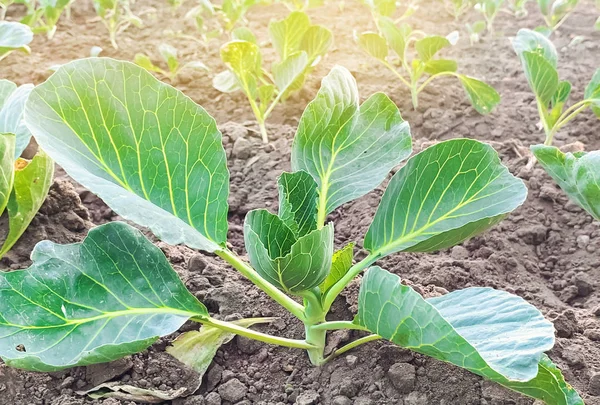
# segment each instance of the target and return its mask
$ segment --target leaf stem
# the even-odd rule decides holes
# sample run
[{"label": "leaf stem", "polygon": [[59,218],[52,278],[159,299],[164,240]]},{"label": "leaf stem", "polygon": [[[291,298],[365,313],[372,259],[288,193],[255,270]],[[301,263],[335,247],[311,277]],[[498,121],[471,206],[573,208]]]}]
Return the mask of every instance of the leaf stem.
[{"label": "leaf stem", "polygon": [[353,279],[365,269],[379,259],[383,255],[380,253],[372,253],[351,267],[346,274],[327,291],[323,301],[323,308],[326,313],[330,310],[331,306],[338,295]]},{"label": "leaf stem", "polygon": [[373,341],[381,339],[380,335],[372,334],[358,339],[338,349],[326,359],[329,360],[363,344]]},{"label": "leaf stem", "polygon": [[383,64],[389,69],[399,78],[402,83],[410,89],[411,87],[411,85],[390,63],[386,61],[382,61]]},{"label": "leaf stem", "polygon": [[563,112],[557,120],[555,124],[551,129],[547,129],[547,124],[545,123],[545,119],[542,119],[547,136],[546,137],[545,145],[551,145],[554,137],[557,132],[561,128],[577,116],[581,112],[588,107],[590,101],[589,99],[585,99],[573,105]]},{"label": "leaf stem", "polygon": [[309,350],[314,349],[314,346],[303,340],[290,339],[271,335],[256,331],[228,322],[217,320],[213,318],[192,318],[192,320],[198,322],[211,326],[242,336],[259,341],[271,344],[287,347],[303,349]]},{"label": "leaf stem", "polygon": [[457,76],[457,74],[453,72],[441,72],[430,76],[419,86],[417,90],[417,94],[418,94],[423,91],[424,88],[433,80],[438,77],[443,76]]},{"label": "leaf stem", "polygon": [[259,288],[285,308],[304,323],[306,319],[305,310],[304,306],[298,303],[259,275],[255,270],[229,249],[225,249],[215,251],[216,254],[232,266]]},{"label": "leaf stem", "polygon": [[343,329],[360,330],[367,330],[361,326],[350,321],[328,321],[314,326],[313,328],[317,330],[339,330]]}]

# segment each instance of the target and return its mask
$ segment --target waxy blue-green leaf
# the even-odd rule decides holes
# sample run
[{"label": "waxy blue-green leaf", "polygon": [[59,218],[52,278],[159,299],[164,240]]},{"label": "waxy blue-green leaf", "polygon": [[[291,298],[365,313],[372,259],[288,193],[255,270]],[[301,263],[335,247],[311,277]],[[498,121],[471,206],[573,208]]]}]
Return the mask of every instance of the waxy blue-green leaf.
[{"label": "waxy blue-green leaf", "polygon": [[9,231],[0,248],[0,257],[7,253],[18,240],[27,228],[39,210],[46,198],[53,181],[54,167],[54,162],[43,151],[39,151],[30,162],[20,158],[15,162],[14,178],[14,182],[7,206]]},{"label": "waxy blue-green leaf", "polygon": [[563,405],[583,404],[576,392],[565,383],[560,372],[543,353],[554,346],[554,327],[537,309],[518,296],[494,289],[474,287],[456,291],[440,297],[425,299],[410,287],[402,284],[399,277],[378,267],[371,267],[363,278],[359,294],[357,323],[372,332],[401,346],[466,369],[478,375],[550,404]]},{"label": "waxy blue-green leaf", "polygon": [[497,153],[491,146],[472,139],[456,139],[438,143],[410,158],[405,165],[392,177],[365,238],[364,247],[372,253],[382,256],[401,251],[434,251],[455,245],[491,227],[525,201],[527,190],[523,182],[511,174],[501,163]]},{"label": "waxy blue-green leaf", "polygon": [[171,267],[164,254],[137,230],[123,222],[113,222],[91,229],[84,242],[68,245],[58,245],[48,241],[39,242],[32,254],[33,265],[25,270],[0,274],[0,356],[8,366],[38,371],[51,371],[76,366],[110,361],[144,350],[160,337],[174,332],[191,317],[209,317],[206,308],[185,287]]},{"label": "waxy blue-green leaf", "polygon": [[494,88],[484,82],[462,74],[457,75],[464,89],[475,110],[481,114],[489,114],[501,100],[500,96]]},{"label": "waxy blue-green leaf", "polygon": [[319,201],[318,210],[323,224],[325,215],[344,203],[359,197],[374,189],[383,181],[390,170],[411,154],[411,141],[408,123],[403,120],[396,106],[388,97],[381,93],[374,94],[360,106],[357,85],[349,71],[337,65],[324,79],[317,96],[307,107],[302,116],[292,146],[292,167],[294,171],[303,170],[312,175],[319,187]]},{"label": "waxy blue-green leaf", "polygon": [[586,87],[584,95],[585,95],[585,99],[591,100],[591,108],[595,115],[600,119],[600,67],[595,72],[591,80]]},{"label": "waxy blue-green leaf", "polygon": [[558,55],[555,47],[551,40],[539,32],[527,29],[520,29],[517,34],[517,35],[512,41],[512,45],[516,53],[520,56],[525,52],[535,53],[547,60],[555,69],[558,61]]},{"label": "waxy blue-green leaf", "polygon": [[360,34],[357,38],[357,42],[361,48],[371,56],[381,61],[385,62],[388,55],[388,45],[385,38],[377,33],[371,32],[367,32]]},{"label": "waxy blue-green leaf", "polygon": [[329,273],[333,251],[333,225],[329,224],[304,236],[296,238],[293,231],[288,228],[281,218],[264,210],[256,210],[248,213],[245,220],[244,227],[245,244],[251,264],[262,277],[285,292],[292,293],[300,293],[310,290],[323,282]]},{"label": "waxy blue-green leaf", "polygon": [[540,164],[557,183],[560,187],[569,197],[572,200],[584,209],[597,220],[600,220],[600,151],[594,151],[575,155],[571,153],[564,153],[554,146],[536,145],[531,147],[532,152]]},{"label": "waxy blue-green leaf", "polygon": [[23,117],[26,102],[30,94],[34,87],[31,83],[17,87],[12,82],[5,80],[0,80],[0,133],[11,133],[16,136],[15,153],[15,159],[19,157],[23,151],[28,145],[31,138],[31,134],[29,130],[26,126]]},{"label": "waxy blue-green leaf", "polygon": [[8,202],[10,194],[12,190],[14,181],[14,162],[15,136],[12,134],[6,134],[0,133],[0,216],[4,211]]},{"label": "waxy blue-green leaf", "polygon": [[130,63],[104,58],[89,58],[65,64],[45,82],[32,91],[26,106],[25,121],[41,147],[74,179],[98,195],[119,215],[151,230],[166,243],[185,245],[211,252],[221,248],[225,244],[227,232],[228,190],[229,175],[220,133],[213,118],[202,108],[176,89],[159,81],[142,68]]},{"label": "waxy blue-green leaf", "polygon": [[278,180],[279,200],[279,206],[278,215],[290,230],[298,237],[304,236],[317,228],[317,204],[318,198],[317,185],[311,175],[303,171],[289,173],[283,172]]},{"label": "waxy blue-green leaf", "polygon": [[351,242],[338,251],[334,252],[332,259],[332,263],[330,271],[327,277],[319,287],[324,294],[335,284],[344,277],[344,276],[352,266],[353,262],[355,242]]},{"label": "waxy blue-green leaf", "polygon": [[440,36],[427,36],[427,37],[420,39],[415,42],[415,48],[421,60],[425,63],[429,61],[441,50],[447,47],[451,46],[451,42],[446,37]]},{"label": "waxy blue-green leaf", "polygon": [[14,51],[22,51],[28,53],[30,52],[28,45],[33,39],[33,32],[29,26],[16,22],[0,21],[0,61]]},{"label": "waxy blue-green leaf", "polygon": [[242,90],[242,89],[235,74],[231,70],[226,70],[217,74],[213,79],[212,83],[214,88],[221,92],[225,93],[229,93],[237,91]]}]

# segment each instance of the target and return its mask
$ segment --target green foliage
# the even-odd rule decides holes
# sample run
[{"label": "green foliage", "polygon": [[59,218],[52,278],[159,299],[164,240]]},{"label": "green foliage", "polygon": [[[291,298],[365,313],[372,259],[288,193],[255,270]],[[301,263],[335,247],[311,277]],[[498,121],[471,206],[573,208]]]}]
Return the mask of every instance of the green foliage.
[{"label": "green foliage", "polygon": [[[410,0],[400,7],[400,3],[395,0],[362,0],[370,9],[373,18],[376,22],[381,17],[387,17],[392,19],[396,22],[399,22],[413,15],[418,8],[418,0]],[[398,18],[394,16],[399,15]]]},{"label": "green foliage", "polygon": [[0,20],[4,19],[4,14],[7,8],[13,3],[22,4],[26,7],[26,13],[20,22],[30,27],[34,33],[45,33],[50,40],[56,31],[57,24],[63,12],[68,11],[71,5],[74,0],[0,0]]},{"label": "green foliage", "polygon": [[[437,57],[438,52],[454,44],[457,39],[457,33],[453,33],[445,37],[434,35],[426,35],[419,31],[414,31],[406,24],[398,25],[388,18],[382,17],[379,21],[379,33],[367,32],[358,35],[356,39],[360,47],[368,54],[376,59],[396,74],[401,83],[410,89],[414,108],[418,108],[418,95],[434,79],[443,76],[453,76],[459,79],[473,107],[481,114],[488,114],[500,101],[500,96],[492,87],[481,81],[457,72],[458,67],[455,61]],[[411,50],[413,54],[412,59],[410,55]],[[414,43],[414,49],[410,48]]]},{"label": "green foliage", "polygon": [[538,145],[534,145],[531,149],[540,164],[558,184],[565,193],[576,203],[584,209],[597,220],[600,220],[600,152],[596,151],[585,153],[564,153],[554,146]]},{"label": "green foliage", "polygon": [[28,26],[17,22],[0,21],[0,61],[7,57],[12,51],[19,51],[27,53],[30,53],[30,49],[28,45],[33,39],[33,33]]},{"label": "green foliage", "polygon": [[332,45],[332,34],[326,27],[311,24],[309,17],[304,12],[294,11],[285,20],[273,21],[268,25],[271,42],[279,57],[279,61],[272,63],[270,73],[264,68],[260,48],[253,34],[247,29],[236,29],[231,33],[234,39],[221,47],[221,58],[229,69],[218,74],[213,81],[213,86],[220,91],[225,92],[243,91],[247,97],[260,129],[264,143],[268,142],[265,121],[278,103],[285,100],[290,94],[302,88],[307,77]]},{"label": "green foliage", "polygon": [[465,24],[468,34],[469,32],[469,37],[471,45],[472,45],[480,41],[481,34],[486,30],[486,22],[482,20],[478,20],[471,24],[467,23]]},{"label": "green foliage", "polygon": [[493,25],[497,15],[504,3],[504,0],[478,0],[475,5],[475,9],[481,13],[485,20],[486,24],[487,31],[492,35],[494,31]]},{"label": "green foliage", "polygon": [[571,83],[567,81],[561,81],[557,70],[558,56],[553,43],[543,34],[527,29],[521,29],[513,40],[513,47],[520,59],[529,85],[535,95],[541,122],[546,136],[545,144],[550,146],[556,133],[566,124],[587,108],[591,108],[598,117],[600,117],[600,69],[597,70],[585,90],[584,99],[574,104],[565,110],[565,106],[571,93]]},{"label": "green foliage", "polygon": [[468,11],[473,7],[473,0],[446,0],[445,2],[446,10],[457,20],[464,14]]},{"label": "green foliage", "polygon": [[[327,330],[350,328],[370,331],[374,334],[333,351],[332,358],[366,341],[383,338],[410,349],[463,367],[488,379],[549,404],[583,405],[577,393],[566,383],[557,367],[543,354],[554,345],[554,329],[538,310],[517,296],[487,288],[469,288],[426,300],[398,277],[372,265],[382,257],[402,251],[430,252],[457,244],[491,227],[523,202],[527,191],[522,181],[511,175],[490,146],[471,139],[457,139],[434,144],[408,160],[391,179],[363,244],[369,255],[353,265],[353,241],[334,254],[334,229],[326,214],[380,186],[391,170],[411,154],[410,133],[396,106],[383,94],[374,94],[360,105],[356,82],[347,70],[337,66],[323,81],[321,90],[303,113],[292,148],[292,170],[279,178],[279,207],[277,215],[261,208],[248,213],[243,227],[249,265],[226,246],[228,177],[221,137],[212,118],[190,99],[131,63],[95,58],[68,63],[32,92],[26,108],[26,122],[40,143],[73,178],[100,195],[113,211],[146,228],[167,243],[182,243],[220,256],[305,324],[305,338],[297,341],[250,330],[247,326],[257,320],[226,322],[211,318],[206,308],[186,291],[160,250],[127,224],[115,222],[95,228],[82,243],[62,247],[44,241],[35,248],[32,268],[0,277],[0,354],[8,365],[37,370],[48,370],[112,360],[147,348],[157,337],[174,332],[188,319],[205,324],[201,330],[183,335],[169,351],[202,373],[219,345],[235,334],[278,345],[305,349],[314,365],[323,364]],[[369,267],[360,288],[357,320],[326,322],[326,316],[337,296],[352,280]],[[237,71],[254,72],[260,68],[260,53],[245,51],[227,58]],[[445,41],[436,37],[416,47],[421,60],[430,61]],[[291,58],[294,40],[274,41],[277,51]],[[251,41],[237,40],[229,44],[253,48]],[[296,25],[279,25],[274,29],[295,30]],[[287,294],[303,297],[301,304]]]},{"label": "green foliage", "polygon": [[198,69],[208,71],[208,67],[201,61],[191,61],[181,65],[179,59],[177,49],[170,45],[166,44],[160,44],[158,47],[158,51],[167,67],[168,71],[154,64],[146,54],[140,53],[136,54],[134,60],[135,63],[149,71],[159,73],[170,80],[171,82],[175,82],[178,74],[183,70],[188,69]]},{"label": "green foliage", "polygon": [[0,247],[0,257],[4,256],[18,240],[33,219],[46,197],[52,182],[54,163],[44,152],[39,151],[31,161],[19,158],[21,154],[30,142],[31,134],[23,121],[23,110],[27,99],[33,87],[32,85],[25,85],[18,87],[12,82],[5,80],[0,80],[0,215],[8,210],[8,230]]},{"label": "green foliage", "polygon": [[560,27],[572,13],[577,5],[579,0],[537,0],[540,11],[548,28],[553,31]]},{"label": "green foliage", "polygon": [[133,14],[130,7],[134,2],[136,0],[93,0],[94,7],[98,16],[109,32],[109,36],[111,43],[115,49],[118,49],[118,45],[116,40],[118,35],[123,32],[132,25],[140,28],[143,24],[141,19]]}]

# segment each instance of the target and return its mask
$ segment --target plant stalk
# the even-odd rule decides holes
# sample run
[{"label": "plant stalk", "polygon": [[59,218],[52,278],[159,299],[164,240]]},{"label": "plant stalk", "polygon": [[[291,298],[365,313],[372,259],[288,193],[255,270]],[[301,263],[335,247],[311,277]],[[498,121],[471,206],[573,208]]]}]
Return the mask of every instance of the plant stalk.
[{"label": "plant stalk", "polygon": [[215,251],[216,254],[232,266],[259,288],[303,322],[306,321],[305,308],[259,275],[253,268],[246,263],[233,252],[228,249]]},{"label": "plant stalk", "polygon": [[262,342],[287,347],[310,350],[314,350],[314,346],[303,340],[290,339],[271,335],[256,331],[228,322],[217,320],[213,318],[192,318],[194,321],[218,328],[222,330]]},{"label": "plant stalk", "polygon": [[346,345],[341,348],[336,350],[332,355],[328,357],[328,361],[329,360],[363,344],[373,341],[381,339],[380,335],[373,334],[358,339]]},{"label": "plant stalk", "polygon": [[318,291],[318,286],[315,291],[308,291],[304,296],[306,320],[305,321],[305,330],[306,342],[314,346],[313,348],[307,350],[310,361],[313,365],[318,366],[324,364],[327,360],[324,356],[324,352],[326,341],[327,330],[321,329],[316,326],[324,322],[325,322],[326,311],[323,310],[320,298],[320,291]]}]

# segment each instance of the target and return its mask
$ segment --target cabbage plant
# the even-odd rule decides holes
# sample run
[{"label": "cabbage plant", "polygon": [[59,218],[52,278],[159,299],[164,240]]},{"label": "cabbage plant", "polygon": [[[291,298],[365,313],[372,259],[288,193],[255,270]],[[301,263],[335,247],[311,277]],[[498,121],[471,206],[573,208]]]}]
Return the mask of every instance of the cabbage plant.
[{"label": "cabbage plant", "polygon": [[63,12],[70,10],[71,3],[75,0],[0,0],[0,21],[4,18],[3,16],[7,8],[13,3],[22,4],[26,7],[26,13],[20,22],[30,27],[34,33],[45,33],[50,40],[55,33],[57,28],[57,24]]},{"label": "cabbage plant", "polygon": [[[306,350],[312,363],[317,366],[360,345],[380,338],[458,366],[511,389],[554,405],[580,404],[584,403],[545,354],[554,344],[554,327],[537,309],[518,296],[486,287],[474,287],[427,299],[375,263],[385,256],[403,252],[430,252],[453,246],[490,228],[523,203],[528,192],[522,181],[511,175],[491,146],[469,138],[440,142],[412,156],[410,129],[386,94],[376,93],[360,104],[356,81],[345,68],[335,67],[323,81],[320,91],[303,113],[291,149],[291,170],[278,178],[279,201],[277,213],[262,208],[248,213],[243,226],[248,262],[227,246],[229,174],[221,135],[213,118],[192,100],[134,64],[107,59],[86,59],[68,63],[32,92],[26,107],[26,123],[40,144],[77,181],[99,195],[118,215],[148,229],[167,244],[184,244],[222,258],[305,325],[305,336],[300,339],[283,338],[248,328],[255,320],[224,321],[216,318],[183,285],[161,251],[127,223],[113,222],[92,229],[82,243],[62,246],[46,241],[35,246],[32,267],[0,276],[0,355],[8,366],[45,371],[109,361],[143,350],[190,319],[203,325],[200,331],[185,332],[168,351],[192,367],[200,368],[198,352],[215,352],[205,328],[236,334],[267,343]],[[369,255],[355,262],[353,241],[337,247],[334,241],[334,225],[327,217],[333,210],[376,189],[403,160],[405,164],[391,177],[362,245]],[[325,320],[329,310],[343,288],[362,274],[355,320]],[[326,356],[324,351],[328,330],[356,329],[366,334]]]},{"label": "cabbage plant", "polygon": [[541,145],[533,145],[531,149],[538,162],[568,196],[573,201],[593,216],[595,220],[600,221],[600,151],[569,153],[564,153],[555,146]]},{"label": "cabbage plant", "polygon": [[566,80],[560,80],[557,69],[558,56],[556,49],[551,41],[541,33],[521,28],[512,42],[513,47],[520,59],[529,85],[535,95],[539,115],[545,135],[545,145],[551,145],[556,134],[561,128],[572,120],[579,114],[589,108],[600,118],[600,69],[597,69],[585,90],[583,99],[564,109],[571,93],[571,83]]},{"label": "cabbage plant", "polygon": [[218,90],[226,93],[241,91],[246,95],[257,121],[264,144],[269,142],[265,122],[278,103],[284,100],[292,93],[301,89],[308,75],[327,52],[332,43],[332,33],[326,27],[311,24],[309,17],[304,12],[294,11],[282,20],[269,23],[269,37],[280,59],[271,65],[269,73],[264,67],[260,48],[254,35],[247,28],[238,28],[232,32],[233,40],[221,46],[221,58],[228,68],[214,77],[213,86]]},{"label": "cabbage plant", "polygon": [[[488,114],[500,101],[500,96],[492,87],[482,81],[457,72],[458,64],[454,60],[439,58],[438,53],[445,48],[452,46],[458,38],[456,31],[446,37],[435,35],[427,35],[420,31],[415,31],[407,24],[396,25],[390,18],[381,17],[378,24],[380,33],[372,32],[365,32],[356,36],[356,41],[365,52],[380,62],[394,73],[402,84],[410,89],[413,107],[418,109],[418,95],[435,79],[444,76],[452,76],[458,78],[474,108],[481,114]],[[409,52],[414,51],[415,55],[411,59]]]},{"label": "cabbage plant", "polygon": [[479,11],[485,19],[487,31],[488,33],[493,34],[494,32],[494,22],[499,11],[504,3],[504,0],[478,0],[475,5],[475,10]]},{"label": "cabbage plant", "polygon": [[131,12],[131,5],[135,0],[93,0],[94,7],[98,16],[107,29],[109,33],[110,42],[115,49],[118,49],[117,36],[131,26],[141,27],[143,24],[142,20]]},{"label": "cabbage plant", "polygon": [[578,3],[578,0],[537,0],[540,11],[547,26],[551,33],[560,27],[567,19],[571,15]]},{"label": "cabbage plant", "polygon": [[34,85],[25,85],[18,87],[13,83],[7,80],[0,80],[0,216],[6,211],[8,219],[8,228],[0,240],[0,257],[4,256],[18,240],[33,219],[46,197],[52,182],[54,167],[54,163],[43,151],[39,151],[30,161],[19,157],[30,142],[31,134],[22,120],[26,101]]},{"label": "cabbage plant", "polygon": [[154,64],[146,54],[140,53],[136,54],[134,60],[135,63],[149,71],[158,73],[169,79],[171,82],[175,82],[177,76],[182,70],[189,69],[199,69],[207,71],[210,69],[201,61],[191,61],[182,65],[179,60],[178,50],[169,44],[161,44],[157,47],[159,52],[168,69],[166,70]]},{"label": "cabbage plant", "polygon": [[0,21],[0,61],[7,57],[11,53],[15,51],[19,51],[27,53],[30,53],[30,49],[28,45],[33,39],[33,33],[27,25],[16,22]]}]

